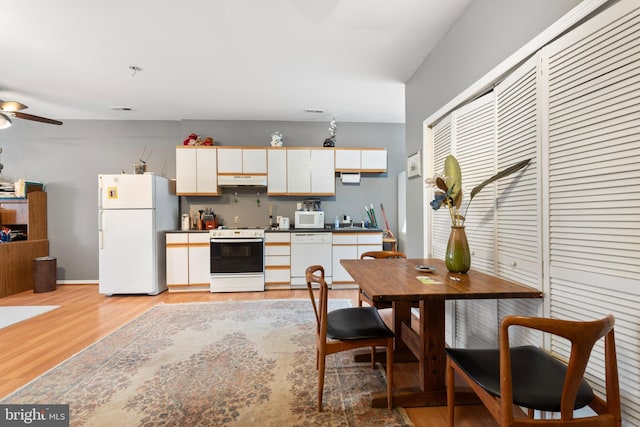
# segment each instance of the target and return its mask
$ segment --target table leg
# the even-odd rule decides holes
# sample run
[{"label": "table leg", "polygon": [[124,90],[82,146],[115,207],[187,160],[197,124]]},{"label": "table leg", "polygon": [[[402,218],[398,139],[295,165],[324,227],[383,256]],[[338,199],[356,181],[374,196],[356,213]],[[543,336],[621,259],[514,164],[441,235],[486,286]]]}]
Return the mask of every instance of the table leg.
[{"label": "table leg", "polygon": [[[395,341],[395,349],[394,356],[408,353],[410,350],[409,348],[403,339],[403,330],[402,325],[405,324],[411,325],[411,302],[405,301],[392,301],[393,323],[392,328],[396,336]],[[401,359],[395,359],[399,361]]]},{"label": "table leg", "polygon": [[421,338],[420,343],[420,354],[418,355],[420,368],[420,385],[423,391],[441,392],[445,392],[445,378],[446,362],[444,349],[445,347],[445,300],[438,301],[420,301],[420,311],[419,334]]},{"label": "table leg", "polygon": [[[419,306],[420,316],[417,334],[411,327],[411,302],[393,302],[394,318],[394,331],[396,335],[395,351],[402,354],[410,350],[418,359],[418,387],[396,390],[394,394],[394,404],[401,407],[424,406],[441,406],[446,405],[445,369],[446,367],[444,350],[445,346],[445,301],[421,301]],[[374,396],[372,400],[372,407],[383,407],[386,403],[385,396]]]}]

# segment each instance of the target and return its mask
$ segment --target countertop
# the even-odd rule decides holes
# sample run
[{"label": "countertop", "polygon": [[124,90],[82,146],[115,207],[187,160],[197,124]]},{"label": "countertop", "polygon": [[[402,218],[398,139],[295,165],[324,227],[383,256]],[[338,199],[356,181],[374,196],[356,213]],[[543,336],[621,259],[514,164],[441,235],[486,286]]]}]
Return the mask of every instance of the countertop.
[{"label": "countertop", "polygon": [[291,228],[286,230],[282,230],[274,228],[264,230],[267,232],[290,232],[311,233],[330,232],[334,232],[338,233],[343,232],[382,232],[382,229],[371,228],[353,227],[343,227],[336,229],[332,227],[320,229],[316,228]]},{"label": "countertop", "polygon": [[[331,226],[330,228],[316,229],[318,228],[292,228],[285,230],[274,228],[266,228],[264,232],[289,232],[287,233],[296,232],[304,233],[319,232],[334,232],[338,233],[345,232],[343,233],[352,232],[381,232],[384,230],[377,228],[346,227],[336,229]],[[210,230],[190,230],[186,231],[182,230],[167,230],[166,233],[209,233]]]}]

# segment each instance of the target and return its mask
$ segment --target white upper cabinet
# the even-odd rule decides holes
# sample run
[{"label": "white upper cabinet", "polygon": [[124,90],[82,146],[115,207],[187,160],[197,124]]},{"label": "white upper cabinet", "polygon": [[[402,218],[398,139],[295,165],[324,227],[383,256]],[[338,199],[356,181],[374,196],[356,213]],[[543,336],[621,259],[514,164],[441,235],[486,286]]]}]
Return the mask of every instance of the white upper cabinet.
[{"label": "white upper cabinet", "polygon": [[384,149],[361,149],[361,172],[387,172],[387,151]]},{"label": "white upper cabinet", "polygon": [[267,157],[265,148],[218,147],[218,174],[267,174]]},{"label": "white upper cabinet", "polygon": [[292,195],[335,195],[335,181],[334,150],[325,148],[287,148],[287,194]]},{"label": "white upper cabinet", "polygon": [[218,195],[219,193],[217,182],[217,149],[213,147],[204,147],[180,146],[176,148],[176,195]]},{"label": "white upper cabinet", "polygon": [[242,148],[242,167],[243,173],[248,174],[267,174],[267,152],[266,148]]},{"label": "white upper cabinet", "polygon": [[282,148],[271,148],[267,150],[268,164],[268,184],[267,191],[269,195],[285,195],[287,192],[287,150]]},{"label": "white upper cabinet", "polygon": [[386,172],[387,168],[387,153],[385,149],[349,148],[335,148],[335,171],[340,172],[368,172],[375,173]]},{"label": "white upper cabinet", "polygon": [[295,149],[287,148],[287,192],[290,194],[298,194],[303,195],[311,193],[311,154],[309,149]]},{"label": "white upper cabinet", "polygon": [[197,193],[197,153],[196,149],[184,148],[178,147],[176,150],[176,194]]},{"label": "white upper cabinet", "polygon": [[335,148],[335,167],[336,171],[359,171],[361,167],[361,150],[353,148]]},{"label": "white upper cabinet", "polygon": [[242,148],[226,148],[222,147],[218,149],[218,174],[235,173],[242,174]]},{"label": "white upper cabinet", "polygon": [[387,150],[378,148],[344,148],[338,149],[323,147],[226,147],[178,146],[176,152],[176,160],[177,194],[182,195],[219,195],[219,184],[224,177],[243,175],[266,175],[268,184],[267,191],[268,195],[301,196],[309,195],[324,196],[335,196],[335,172],[345,172],[382,173],[387,171]]},{"label": "white upper cabinet", "polygon": [[333,150],[324,148],[326,149],[310,149],[311,173],[311,194],[318,195],[335,195],[335,178],[334,155]]}]

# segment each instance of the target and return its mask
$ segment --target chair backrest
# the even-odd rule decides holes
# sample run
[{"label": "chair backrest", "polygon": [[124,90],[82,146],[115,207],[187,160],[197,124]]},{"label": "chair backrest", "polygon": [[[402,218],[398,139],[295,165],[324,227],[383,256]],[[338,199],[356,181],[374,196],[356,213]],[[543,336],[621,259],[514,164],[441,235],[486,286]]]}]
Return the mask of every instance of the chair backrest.
[{"label": "chair backrest", "polygon": [[509,351],[508,327],[519,325],[538,330],[566,338],[571,342],[571,351],[561,399],[561,420],[573,420],[574,406],[579,387],[584,375],[593,348],[596,342],[604,337],[605,372],[606,390],[606,401],[596,396],[597,406],[602,412],[611,413],[618,421],[618,426],[621,416],[618,374],[614,332],[614,318],[612,314],[602,319],[586,322],[544,318],[515,316],[507,316],[501,321],[500,340],[500,353],[501,365],[504,370],[501,375],[501,392],[502,414],[512,414],[511,407],[512,396],[511,389],[512,378]]},{"label": "chair backrest", "polygon": [[[328,286],[324,277],[325,274],[324,269],[321,265],[314,265],[307,268],[305,272],[307,287],[316,318],[317,328],[317,334],[322,337],[326,337],[327,323],[326,319],[328,300]],[[319,296],[317,304],[313,288],[314,283],[319,285]]]},{"label": "chair backrest", "polygon": [[386,251],[371,251],[365,252],[361,254],[360,259],[369,258],[381,259],[390,258],[402,258],[406,259],[406,255],[402,252],[396,251]]}]

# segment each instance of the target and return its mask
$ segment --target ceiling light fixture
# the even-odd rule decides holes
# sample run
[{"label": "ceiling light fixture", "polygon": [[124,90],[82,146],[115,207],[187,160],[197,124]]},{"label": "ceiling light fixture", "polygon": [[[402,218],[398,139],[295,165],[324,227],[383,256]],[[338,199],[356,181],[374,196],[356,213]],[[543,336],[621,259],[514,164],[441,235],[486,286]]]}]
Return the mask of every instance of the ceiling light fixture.
[{"label": "ceiling light fixture", "polygon": [[307,108],[303,110],[305,111],[303,112],[316,114],[320,114],[324,113],[324,111],[323,109],[315,108]]},{"label": "ceiling light fixture", "polygon": [[0,112],[0,129],[4,129],[9,128],[12,124],[12,122],[8,115],[7,115],[4,113]]}]

